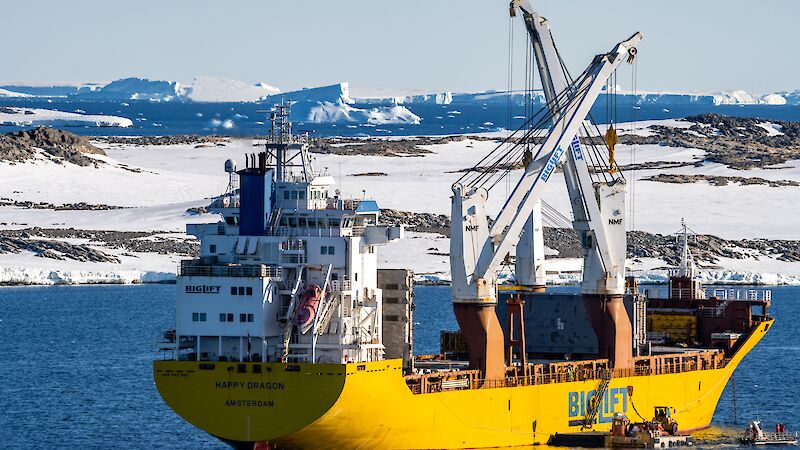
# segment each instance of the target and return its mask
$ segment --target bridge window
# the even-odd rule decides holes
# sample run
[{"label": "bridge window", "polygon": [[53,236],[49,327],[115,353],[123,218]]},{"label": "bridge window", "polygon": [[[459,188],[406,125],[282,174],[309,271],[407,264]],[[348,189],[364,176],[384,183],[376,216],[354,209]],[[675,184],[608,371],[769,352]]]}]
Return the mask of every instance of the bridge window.
[{"label": "bridge window", "polygon": [[335,247],[333,246],[321,246],[321,254],[324,255],[334,255],[335,253]]},{"label": "bridge window", "polygon": [[241,313],[240,316],[240,322],[254,322],[254,314],[250,313],[249,314]]},{"label": "bridge window", "polygon": [[287,190],[286,189],[283,193],[284,199],[287,200],[290,198],[290,192]]},{"label": "bridge window", "polygon": [[207,317],[206,313],[198,313],[194,312],[196,313],[192,313],[192,321],[195,322],[206,322],[207,318]]},{"label": "bridge window", "polygon": [[216,253],[217,249],[216,245],[215,244],[211,244],[209,248],[210,253]]},{"label": "bridge window", "polygon": [[234,322],[234,314],[232,313],[220,313],[219,317],[219,321],[222,322]]}]

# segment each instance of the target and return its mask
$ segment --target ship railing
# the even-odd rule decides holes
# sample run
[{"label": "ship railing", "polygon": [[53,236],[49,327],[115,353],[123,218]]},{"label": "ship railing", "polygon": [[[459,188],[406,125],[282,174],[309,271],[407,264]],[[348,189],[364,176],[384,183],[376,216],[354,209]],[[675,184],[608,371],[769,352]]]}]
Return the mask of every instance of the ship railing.
[{"label": "ship railing", "polygon": [[322,227],[318,228],[312,227],[300,227],[278,226],[270,226],[265,229],[266,236],[285,237],[339,237],[341,234],[339,227]]},{"label": "ship railing", "polygon": [[[508,376],[502,379],[479,379],[476,371],[438,372],[407,377],[406,381],[410,390],[415,394],[439,392],[458,389],[499,388],[562,383],[580,381],[592,381],[599,382],[604,379],[613,378],[628,378],[632,377],[690,372],[700,370],[719,369],[725,367],[731,360],[722,358],[722,353],[717,351],[703,351],[693,353],[638,357],[634,360],[634,367],[618,369],[607,369],[608,360],[603,360],[529,365],[525,375],[517,376]],[[520,366],[515,369],[521,371]]]},{"label": "ship railing", "polygon": [[674,299],[693,300],[705,299],[706,295],[705,290],[701,289],[685,288],[670,288],[669,293],[670,297]]},{"label": "ship railing", "polygon": [[713,291],[713,296],[722,300],[739,301],[752,301],[756,302],[760,301],[769,302],[771,301],[771,290],[767,289],[735,289],[715,288]]},{"label": "ship railing", "polygon": [[303,240],[287,240],[280,243],[280,249],[283,251],[296,251],[305,249],[305,244]]},{"label": "ship railing", "polygon": [[282,270],[280,266],[256,265],[198,265],[182,262],[178,268],[178,272],[180,276],[200,276],[223,277],[243,277],[262,278],[266,277],[275,278],[281,278]]},{"label": "ship railing", "polygon": [[348,292],[352,290],[352,282],[349,280],[331,280],[331,290],[334,292]]},{"label": "ship railing", "polygon": [[280,260],[282,264],[306,264],[306,256],[303,254],[280,254]]}]

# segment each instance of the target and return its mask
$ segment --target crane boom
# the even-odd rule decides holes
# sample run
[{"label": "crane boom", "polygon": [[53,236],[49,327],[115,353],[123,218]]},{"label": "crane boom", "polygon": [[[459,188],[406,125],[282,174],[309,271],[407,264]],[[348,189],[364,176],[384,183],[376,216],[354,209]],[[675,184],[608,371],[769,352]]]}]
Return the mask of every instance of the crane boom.
[{"label": "crane boom", "polygon": [[[496,271],[511,249],[519,240],[524,227],[541,196],[542,189],[556,168],[566,161],[579,161],[589,174],[587,163],[581,156],[580,143],[577,139],[578,132],[602,88],[616,68],[631,55],[643,37],[638,33],[616,45],[610,52],[596,56],[581,78],[563,91],[564,105],[557,105],[557,115],[553,114],[554,124],[489,230],[485,207],[488,192],[476,186],[453,185],[451,220],[451,239],[452,299],[457,320],[468,344],[471,366],[481,369],[486,379],[498,379],[504,377],[503,348],[503,336],[494,308],[496,304]],[[581,199],[584,191],[616,197],[619,190],[612,186],[608,189],[590,184],[588,191],[579,177],[575,184],[585,189],[579,192]],[[582,202],[597,211],[594,220],[599,222],[608,216],[608,210],[601,214],[597,201],[587,201]],[[607,254],[611,251],[598,241],[599,253]],[[624,238],[624,222],[608,221],[612,225],[621,226]],[[624,252],[623,264],[613,268],[616,272],[624,269]],[[605,276],[606,283],[613,277]],[[621,191],[624,199],[624,186]]]},{"label": "crane boom", "polygon": [[[610,174],[611,183],[594,182],[584,159],[580,136],[576,136],[572,149],[563,167],[563,171],[573,213],[573,227],[578,234],[583,256],[581,291],[585,308],[598,338],[599,356],[608,358],[617,367],[626,367],[632,365],[631,350],[632,346],[630,318],[623,304],[625,286],[624,271],[626,258],[625,209],[625,179],[617,172]],[[530,38],[544,90],[552,116],[558,117],[561,106],[554,99],[557,93],[567,89],[569,76],[556,48],[548,21],[534,10],[528,0],[511,0],[511,16],[520,11]],[[517,267],[522,273],[517,278],[525,281],[528,271],[524,263],[536,254],[520,256],[520,251],[526,251],[532,246],[527,243],[543,241],[543,235],[530,232],[526,229],[517,248],[517,261],[523,261]],[[635,55],[635,47],[630,50],[629,63]]]},{"label": "crane boom", "polygon": [[[511,249],[517,242],[523,226],[532,211],[532,204],[540,198],[542,188],[556,167],[562,164],[569,155],[575,156],[579,143],[576,137],[582,123],[607,80],[613,72],[628,56],[628,51],[641,41],[641,34],[636,33],[629,39],[620,43],[610,52],[596,57],[588,76],[577,82],[573,89],[581,94],[565,105],[561,115],[551,129],[532,162],[523,174],[491,228],[489,234],[494,245],[490,246],[483,246],[475,268],[474,276],[478,279],[485,278],[494,272]],[[610,249],[601,249],[601,253],[609,254]],[[540,163],[540,158],[544,158],[545,164]],[[584,162],[583,166],[589,174]],[[597,216],[600,216],[598,207]],[[595,202],[585,202],[591,204]]]}]

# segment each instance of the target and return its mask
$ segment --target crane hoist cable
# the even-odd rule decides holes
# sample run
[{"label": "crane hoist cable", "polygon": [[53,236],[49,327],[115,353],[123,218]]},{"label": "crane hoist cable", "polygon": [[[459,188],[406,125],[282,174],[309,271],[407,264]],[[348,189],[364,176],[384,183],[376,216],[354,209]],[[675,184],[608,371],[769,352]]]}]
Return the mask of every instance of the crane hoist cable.
[{"label": "crane hoist cable", "polygon": [[[473,187],[483,187],[491,182],[491,187],[497,184],[494,175],[500,170],[505,169],[504,173],[514,169],[513,164],[521,160],[523,145],[536,137],[537,132],[547,129],[552,121],[552,110],[558,112],[576,99],[581,92],[575,92],[574,82],[543,108],[533,115],[510,136],[502,141],[498,145],[471,168],[466,171],[454,184],[461,184]],[[594,65],[590,65],[581,75],[577,84],[589,77]],[[513,142],[514,137],[523,130],[525,130],[520,138],[503,153],[502,149],[507,145]],[[582,90],[589,89],[585,86]]]}]

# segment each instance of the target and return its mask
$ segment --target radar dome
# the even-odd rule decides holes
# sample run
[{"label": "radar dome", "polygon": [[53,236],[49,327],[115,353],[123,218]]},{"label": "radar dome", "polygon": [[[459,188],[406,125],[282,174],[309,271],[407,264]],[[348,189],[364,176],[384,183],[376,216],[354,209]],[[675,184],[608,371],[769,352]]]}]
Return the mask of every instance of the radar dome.
[{"label": "radar dome", "polygon": [[232,173],[236,171],[236,163],[233,159],[229,159],[225,161],[225,172],[230,173]]}]

